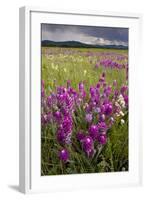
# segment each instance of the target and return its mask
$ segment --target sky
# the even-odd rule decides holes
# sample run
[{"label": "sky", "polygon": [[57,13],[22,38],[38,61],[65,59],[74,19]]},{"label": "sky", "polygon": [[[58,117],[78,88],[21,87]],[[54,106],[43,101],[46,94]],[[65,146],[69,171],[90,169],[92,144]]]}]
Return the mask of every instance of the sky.
[{"label": "sky", "polygon": [[126,28],[119,28],[105,27],[87,26],[67,25],[47,24],[42,24],[42,40],[61,41],[77,41],[88,44],[97,45],[119,45],[128,46],[128,29]]}]

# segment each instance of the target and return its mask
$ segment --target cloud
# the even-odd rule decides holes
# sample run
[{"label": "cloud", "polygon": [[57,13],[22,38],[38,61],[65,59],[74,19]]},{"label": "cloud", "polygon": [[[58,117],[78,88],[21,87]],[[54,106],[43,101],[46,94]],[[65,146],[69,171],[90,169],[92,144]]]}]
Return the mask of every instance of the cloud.
[{"label": "cloud", "polygon": [[88,44],[105,45],[122,45],[127,46],[128,44],[128,30],[127,30],[120,28],[114,28],[98,27],[78,26],[64,25],[44,24],[42,26],[42,40],[62,41],[77,41]]},{"label": "cloud", "polygon": [[102,38],[95,38],[95,40],[90,44],[103,45],[121,45],[126,46],[129,44],[127,42],[115,40],[109,40]]}]

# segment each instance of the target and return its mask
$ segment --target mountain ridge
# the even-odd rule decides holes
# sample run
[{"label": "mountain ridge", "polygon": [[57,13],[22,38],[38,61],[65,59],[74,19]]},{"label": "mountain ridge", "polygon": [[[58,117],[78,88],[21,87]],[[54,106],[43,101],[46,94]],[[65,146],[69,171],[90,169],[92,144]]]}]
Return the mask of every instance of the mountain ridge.
[{"label": "mountain ridge", "polygon": [[87,44],[77,41],[58,41],[58,42],[50,40],[42,40],[41,42],[41,46],[44,47],[67,47],[78,48],[76,47],[81,48],[102,48],[106,49],[104,48],[111,49],[128,49],[128,46],[118,45],[97,45]]}]

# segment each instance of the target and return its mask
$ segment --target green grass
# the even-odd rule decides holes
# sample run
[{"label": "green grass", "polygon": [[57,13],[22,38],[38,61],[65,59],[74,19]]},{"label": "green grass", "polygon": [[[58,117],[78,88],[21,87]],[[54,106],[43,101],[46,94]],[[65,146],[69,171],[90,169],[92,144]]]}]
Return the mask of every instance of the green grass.
[{"label": "green grass", "polygon": [[[85,55],[84,55],[87,51],[90,52],[109,52],[112,50],[94,49],[73,49],[73,51],[77,50],[77,53],[75,53],[70,55],[66,55],[62,53],[60,53],[59,48],[49,48],[56,53],[53,54],[55,55],[50,55],[44,54],[47,52],[47,48],[44,47],[42,50],[42,79],[45,80],[46,86],[45,84],[47,91],[51,89],[51,91],[55,89],[55,85],[65,85],[67,80],[71,80],[72,85],[76,90],[78,87],[78,83],[82,81],[85,81],[85,85],[88,90],[91,85],[96,85],[99,78],[99,77],[103,71],[103,67],[99,67],[99,69],[95,69],[95,66],[96,62],[101,58],[98,56],[89,57]],[[118,85],[119,86],[121,86],[126,81],[125,77],[126,77],[124,69],[120,70],[120,75],[118,69],[106,69],[106,79],[108,83],[112,84],[113,80],[117,79]],[[122,54],[127,54],[127,50],[113,50],[111,51],[116,52],[121,55]],[[78,51],[79,51],[84,54],[83,55],[79,55]],[[91,59],[92,63],[89,63]],[[59,51],[59,53],[55,52]],[[55,80],[55,84],[54,83]]]}]

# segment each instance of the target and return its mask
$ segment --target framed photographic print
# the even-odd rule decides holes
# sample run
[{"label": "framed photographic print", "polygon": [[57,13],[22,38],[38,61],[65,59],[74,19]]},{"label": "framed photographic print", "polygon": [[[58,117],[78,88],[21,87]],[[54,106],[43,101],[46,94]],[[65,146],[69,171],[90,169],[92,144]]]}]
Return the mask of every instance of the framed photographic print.
[{"label": "framed photographic print", "polygon": [[139,106],[140,90],[140,66],[141,20],[141,15],[103,12],[65,11],[54,11],[38,8],[24,7],[20,9],[20,191],[25,193],[68,190],[80,188],[91,188],[139,185],[141,182],[141,175],[142,171],[141,162],[141,141],[140,110]]}]

